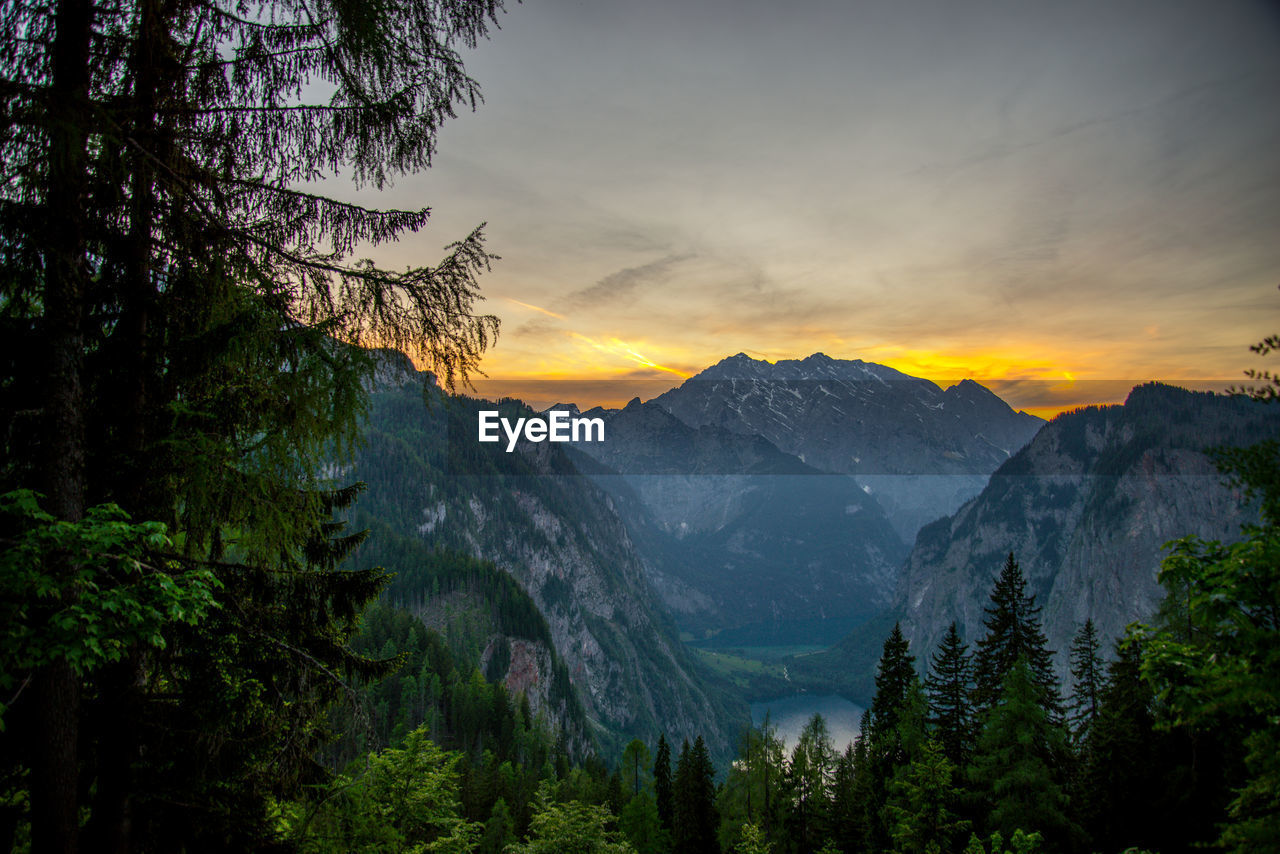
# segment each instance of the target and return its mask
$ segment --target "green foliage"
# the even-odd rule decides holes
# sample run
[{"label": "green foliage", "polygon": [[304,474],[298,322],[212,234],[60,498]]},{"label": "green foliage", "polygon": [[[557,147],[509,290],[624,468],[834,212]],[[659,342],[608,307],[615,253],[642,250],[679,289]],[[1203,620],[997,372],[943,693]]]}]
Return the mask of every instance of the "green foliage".
[{"label": "green foliage", "polygon": [[494,804],[489,818],[484,827],[484,832],[476,851],[480,854],[501,854],[509,844],[515,841],[513,820],[505,800],[500,797]]},{"label": "green foliage", "polygon": [[962,643],[954,620],[932,661],[925,683],[929,705],[929,723],[936,728],[936,735],[946,757],[955,767],[963,767],[968,763],[976,737],[976,721],[971,700],[973,671],[972,657],[968,653],[966,645]]},{"label": "green foliage", "polygon": [[1245,778],[1231,805],[1218,843],[1235,852],[1273,851],[1280,834],[1280,765],[1274,758],[1280,751],[1280,565],[1280,445],[1270,442],[1219,454],[1219,466],[1248,492],[1261,500],[1262,524],[1245,527],[1245,539],[1229,546],[1187,538],[1176,542],[1161,567],[1160,580],[1168,592],[1160,629],[1149,635],[1143,670],[1159,689],[1159,699],[1167,705],[1174,725],[1197,731],[1233,723],[1244,726]]},{"label": "green foliage", "polygon": [[971,823],[953,812],[961,794],[951,781],[956,770],[936,740],[928,737],[910,764],[901,770],[891,783],[886,813],[894,851],[906,854],[937,854],[955,850],[955,842],[968,832]]},{"label": "green foliage", "polygon": [[660,820],[664,828],[670,833],[674,828],[674,787],[671,762],[670,747],[663,733],[659,738],[653,769],[655,799]]},{"label": "green foliage", "polygon": [[986,795],[990,805],[989,826],[1008,835],[1019,829],[1032,828],[1042,833],[1060,850],[1070,849],[1075,843],[1079,832],[1071,818],[1064,783],[1067,744],[1064,729],[1053,721],[1041,701],[1041,693],[1026,659],[1018,659],[1008,672],[996,701],[987,714],[971,773],[972,782]]},{"label": "green foliage", "polygon": [[998,831],[991,834],[987,843],[983,843],[976,834],[971,835],[964,850],[964,854],[1037,854],[1041,849],[1042,835],[1037,832],[1028,833],[1019,829],[1013,832],[1009,840],[1009,848],[1004,847],[1004,837]]},{"label": "green foliage", "polygon": [[[93,506],[79,522],[60,521],[40,509],[36,494],[23,490],[0,495],[0,530],[5,531],[4,548],[0,555],[0,694],[8,697],[38,668],[61,658],[81,677],[124,658],[140,645],[163,650],[167,642],[164,630],[174,624],[194,625],[218,605],[213,594],[222,586],[210,569],[175,560],[165,526],[157,522],[135,523],[116,505]],[[58,574],[49,570],[54,559],[65,569]],[[4,729],[5,704],[0,703],[0,730]],[[75,592],[74,598],[66,596],[68,584]]]},{"label": "green foliage", "polygon": [[1037,699],[1056,720],[1062,716],[1062,705],[1052,664],[1052,657],[1039,618],[1040,609],[1035,603],[1035,595],[1026,593],[1026,580],[1013,554],[1009,553],[990,595],[991,606],[985,609],[985,635],[978,643],[975,661],[975,682],[974,701],[980,713],[991,708],[999,696],[1005,679],[1018,660],[1025,660],[1036,688]]},{"label": "green foliage", "polygon": [[369,852],[390,850],[420,852],[471,851],[482,833],[481,826],[462,819],[457,766],[463,757],[437,747],[420,729],[407,734],[403,748],[389,748],[370,756],[365,770],[356,776],[339,775],[311,804],[293,805],[284,818],[285,832],[302,851],[323,852],[338,849]]},{"label": "green foliage", "polygon": [[1074,681],[1069,706],[1069,721],[1073,737],[1079,742],[1085,741],[1089,729],[1099,714],[1100,697],[1105,686],[1105,672],[1103,662],[1099,652],[1101,645],[1092,618],[1086,620],[1073,640],[1070,651],[1070,670]]},{"label": "green foliage", "polygon": [[791,824],[797,841],[802,849],[816,848],[821,840],[828,835],[831,821],[831,794],[836,758],[826,723],[820,714],[815,713],[803,728],[792,752],[788,767],[787,786],[791,801]]},{"label": "green foliage", "polygon": [[559,804],[551,800],[549,790],[544,789],[539,795],[539,802],[531,823],[527,841],[511,845],[507,849],[508,854],[634,854],[635,850],[630,843],[620,838],[620,833],[611,827],[614,818],[605,807],[574,801]]},{"label": "green foliage", "polygon": [[674,804],[673,851],[677,854],[716,854],[719,850],[717,835],[717,815],[715,809],[715,770],[702,737],[698,736],[693,746],[685,742],[677,763],[673,786]]},{"label": "green foliage", "polygon": [[722,850],[730,850],[739,844],[741,829],[746,823],[759,828],[768,841],[785,832],[785,816],[789,806],[790,792],[785,776],[788,772],[784,745],[767,713],[761,727],[752,726],[745,728],[739,740],[736,761],[731,764],[717,796],[716,805],[720,818],[718,837]]},{"label": "green foliage", "polygon": [[639,854],[660,854],[670,848],[670,835],[662,825],[659,817],[656,800],[650,791],[641,791],[627,801],[619,814],[618,823],[623,834]]},{"label": "green foliage", "polygon": [[763,831],[758,825],[748,822],[742,824],[739,835],[739,841],[733,850],[738,854],[771,854],[772,846],[767,840]]},{"label": "green foliage", "polygon": [[624,772],[629,796],[636,796],[652,787],[652,775],[649,766],[651,759],[650,753],[644,742],[638,739],[634,739],[626,745],[623,752],[620,769]]}]

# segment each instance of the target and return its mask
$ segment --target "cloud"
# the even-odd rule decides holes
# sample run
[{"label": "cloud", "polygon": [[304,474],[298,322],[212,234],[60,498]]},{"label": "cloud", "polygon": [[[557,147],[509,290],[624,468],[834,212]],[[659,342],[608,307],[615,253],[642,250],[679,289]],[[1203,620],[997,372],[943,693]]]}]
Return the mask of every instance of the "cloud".
[{"label": "cloud", "polygon": [[621,269],[602,278],[594,284],[571,293],[566,297],[565,305],[575,308],[586,308],[614,302],[628,296],[640,285],[666,281],[673,267],[694,257],[692,254],[670,254],[655,261],[643,265]]}]

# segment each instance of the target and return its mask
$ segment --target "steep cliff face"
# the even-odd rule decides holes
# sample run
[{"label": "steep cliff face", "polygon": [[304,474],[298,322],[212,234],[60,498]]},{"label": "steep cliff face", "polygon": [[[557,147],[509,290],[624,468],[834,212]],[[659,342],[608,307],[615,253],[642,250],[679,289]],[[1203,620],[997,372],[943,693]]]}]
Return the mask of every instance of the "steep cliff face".
[{"label": "steep cliff face", "polygon": [[1238,493],[1224,484],[1205,451],[1212,446],[1250,444],[1279,432],[1273,408],[1250,402],[1151,384],[1134,388],[1124,406],[1091,407],[1057,417],[992,476],[984,491],[954,514],[922,529],[900,578],[895,609],[918,656],[932,653],[952,619],[970,641],[980,636],[991,583],[1010,550],[1016,556],[1038,601],[1051,647],[1065,652],[1078,626],[1091,616],[1103,637],[1119,636],[1129,622],[1150,617],[1163,595],[1155,578],[1167,541],[1189,535],[1222,540],[1237,539],[1240,525],[1253,517]]},{"label": "steep cliff face", "polygon": [[[488,560],[510,573],[538,606],[549,627],[554,646],[600,740],[607,750],[620,739],[637,736],[653,741],[661,731],[677,740],[702,734],[722,754],[728,751],[736,727],[748,719],[745,705],[722,693],[715,678],[697,665],[680,644],[649,583],[647,573],[610,496],[580,474],[558,444],[523,445],[514,453],[476,442],[477,410],[499,408],[495,404],[433,393],[424,407],[421,378],[409,372],[381,378],[372,398],[365,443],[352,475],[370,485],[359,511],[425,546],[450,548]],[[513,654],[500,678],[511,681],[546,679],[546,672],[534,650]],[[530,414],[515,403],[503,403],[504,415]]]}]

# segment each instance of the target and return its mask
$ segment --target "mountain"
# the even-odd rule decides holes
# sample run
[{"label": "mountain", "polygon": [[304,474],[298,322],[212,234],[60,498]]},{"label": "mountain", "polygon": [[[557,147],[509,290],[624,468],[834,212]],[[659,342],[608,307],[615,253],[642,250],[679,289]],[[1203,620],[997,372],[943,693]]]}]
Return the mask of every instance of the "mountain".
[{"label": "mountain", "polygon": [[[997,470],[982,493],[954,514],[922,529],[900,577],[895,606],[878,628],[883,630],[898,617],[915,653],[923,661],[933,652],[952,619],[971,644],[980,636],[990,588],[1007,554],[1013,551],[1039,604],[1050,647],[1059,651],[1060,676],[1066,670],[1065,653],[1077,628],[1091,616],[1103,638],[1118,637],[1128,623],[1151,617],[1164,593],[1155,578],[1168,541],[1188,535],[1225,541],[1238,540],[1240,525],[1257,517],[1238,492],[1224,484],[1206,450],[1216,446],[1244,446],[1280,434],[1274,407],[1245,399],[1190,391],[1155,383],[1134,387],[1123,406],[1094,406],[1059,415],[1042,429],[1032,442]],[[864,686],[875,658],[868,652],[882,641],[865,632],[846,639],[823,666],[861,671]]]},{"label": "mountain", "polygon": [[583,414],[605,421],[605,441],[576,443],[575,448],[599,464],[593,478],[613,495],[633,539],[646,555],[654,584],[682,627],[696,635],[755,624],[771,630],[791,622],[839,620],[829,630],[837,637],[857,621],[889,605],[896,571],[907,551],[877,503],[850,477],[824,473],[783,452],[763,437],[743,435],[714,425],[689,426],[652,401],[645,404],[636,399],[620,410],[593,409]]},{"label": "mountain", "polygon": [[950,513],[981,490],[991,472],[1029,441],[1044,421],[1024,412],[1015,412],[995,394],[970,379],[944,389],[927,380],[912,377],[885,366],[858,360],[835,360],[819,352],[802,360],[761,361],[739,354],[721,361],[653,400],[690,427],[714,426],[742,435],[758,435],[809,465],[825,471],[853,475],[874,494],[904,541],[910,543],[921,526]]},{"label": "mountain", "polygon": [[[718,755],[727,755],[737,728],[748,718],[745,704],[725,693],[716,679],[689,656],[649,583],[648,575],[610,496],[580,474],[561,445],[522,443],[515,453],[475,441],[479,409],[498,409],[511,418],[533,414],[516,400],[493,404],[428,389],[424,405],[423,376],[401,365],[381,371],[372,393],[363,444],[352,470],[336,473],[368,484],[355,520],[430,549],[448,549],[489,561],[515,578],[546,619],[555,651],[494,638],[482,657],[491,674],[528,691],[532,702],[551,697],[545,686],[556,679],[555,658],[562,659],[597,739],[608,750],[633,736],[653,741],[662,731],[677,741],[703,734]],[[442,622],[441,603],[423,596],[418,611],[427,623]],[[457,608],[476,608],[474,594],[455,602]],[[412,567],[388,565],[392,571],[410,572]],[[505,667],[490,664],[496,654]]]}]

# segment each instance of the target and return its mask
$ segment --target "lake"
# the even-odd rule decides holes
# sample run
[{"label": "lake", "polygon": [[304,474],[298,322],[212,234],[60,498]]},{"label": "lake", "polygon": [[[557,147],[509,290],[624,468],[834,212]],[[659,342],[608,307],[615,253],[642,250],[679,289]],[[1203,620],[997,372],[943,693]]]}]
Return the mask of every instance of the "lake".
[{"label": "lake", "polygon": [[819,695],[802,693],[754,703],[750,706],[753,724],[761,725],[767,711],[770,715],[771,721],[777,728],[778,735],[783,739],[788,749],[795,745],[801,731],[815,713],[821,714],[825,720],[834,746],[842,754],[846,746],[858,735],[858,727],[863,708],[838,695]]}]

